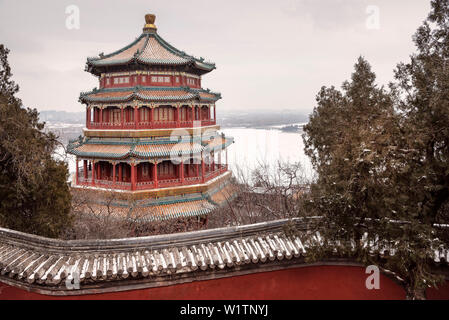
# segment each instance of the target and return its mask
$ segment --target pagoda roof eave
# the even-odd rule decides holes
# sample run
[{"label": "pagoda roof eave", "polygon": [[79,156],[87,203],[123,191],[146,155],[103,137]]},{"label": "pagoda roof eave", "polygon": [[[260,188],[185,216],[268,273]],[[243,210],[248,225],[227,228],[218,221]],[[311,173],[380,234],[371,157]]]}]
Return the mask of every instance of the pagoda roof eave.
[{"label": "pagoda roof eave", "polygon": [[79,101],[86,104],[91,103],[127,102],[128,101],[138,100],[148,102],[169,102],[192,101],[215,102],[221,98],[221,94],[213,92],[209,90],[189,88],[190,87],[142,87],[138,86],[136,87],[93,90],[89,92],[84,92],[80,94]]},{"label": "pagoda roof eave", "polygon": [[106,139],[102,140],[89,139],[83,140],[73,140],[69,142],[67,149],[68,153],[80,157],[96,159],[124,160],[132,158],[146,160],[150,158],[157,159],[169,159],[174,156],[184,156],[197,155],[204,151],[210,152],[226,148],[234,142],[234,137],[222,137],[218,135],[211,141],[200,141],[178,142],[166,140],[156,141],[115,141]]},{"label": "pagoda roof eave", "polygon": [[212,71],[216,68],[215,64],[211,62],[207,62],[202,58],[197,58],[175,48],[167,42],[156,33],[143,33],[134,41],[128,45],[108,55],[100,54],[99,57],[91,57],[87,58],[86,69],[87,71],[97,75],[102,72],[101,68],[113,67],[123,65],[127,65],[131,63],[136,64],[140,64],[148,66],[188,66],[193,68],[202,74]]}]

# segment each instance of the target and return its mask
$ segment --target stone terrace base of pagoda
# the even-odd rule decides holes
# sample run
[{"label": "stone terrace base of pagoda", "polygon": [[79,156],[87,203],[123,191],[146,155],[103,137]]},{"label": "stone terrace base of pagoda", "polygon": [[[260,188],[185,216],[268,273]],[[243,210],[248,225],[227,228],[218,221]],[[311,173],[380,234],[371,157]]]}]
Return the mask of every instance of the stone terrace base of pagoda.
[{"label": "stone terrace base of pagoda", "polygon": [[187,185],[146,190],[138,190],[134,191],[126,190],[117,190],[87,186],[75,186],[72,190],[83,205],[86,213],[98,215],[107,214],[109,218],[122,219],[130,219],[135,222],[147,222],[158,221],[181,218],[197,218],[207,220],[207,215],[217,208],[227,204],[235,198],[236,194],[236,189],[231,180],[231,172],[227,171],[220,175],[207,181],[203,184]]}]

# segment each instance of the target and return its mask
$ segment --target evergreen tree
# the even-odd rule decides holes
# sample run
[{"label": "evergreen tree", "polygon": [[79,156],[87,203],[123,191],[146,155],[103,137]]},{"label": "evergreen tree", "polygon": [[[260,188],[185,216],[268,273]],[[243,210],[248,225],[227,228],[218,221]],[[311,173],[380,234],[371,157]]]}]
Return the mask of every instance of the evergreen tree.
[{"label": "evergreen tree", "polygon": [[58,143],[56,137],[51,133],[44,132],[44,123],[39,123],[39,113],[34,109],[24,108],[20,99],[15,96],[20,88],[11,79],[12,74],[7,58],[9,50],[0,44],[0,226],[45,236],[56,237],[71,222],[69,217],[71,197],[69,187],[67,183],[68,171],[66,162],[55,160],[52,155]]},{"label": "evergreen tree", "polygon": [[412,55],[409,64],[402,63],[398,65],[395,74],[397,82],[394,87],[398,97],[405,97],[396,101],[403,116],[403,136],[413,157],[409,163],[409,171],[413,178],[417,192],[419,208],[417,212],[420,218],[430,223],[438,223],[447,222],[448,217],[444,208],[449,198],[449,0],[432,0],[431,5],[431,11],[423,25],[418,29],[413,39],[418,53]]},{"label": "evergreen tree", "polygon": [[[419,125],[415,126],[407,108],[408,101],[401,103],[402,112],[396,112],[401,95],[396,87],[391,93],[375,86],[375,76],[369,65],[363,58],[359,58],[351,80],[344,83],[341,91],[331,88],[322,88],[317,97],[317,106],[304,129],[305,152],[309,155],[318,174],[318,179],[311,189],[311,196],[306,206],[308,210],[323,217],[318,228],[323,237],[322,242],[310,242],[316,244],[312,259],[322,258],[336,253],[351,256],[367,264],[374,264],[394,272],[402,279],[409,298],[424,298],[424,290],[430,285],[436,285],[441,278],[432,270],[434,253],[443,243],[445,232],[434,224],[445,221],[440,214],[447,199],[438,199],[443,202],[439,207],[425,208],[424,202],[431,197],[433,188],[441,190],[434,179],[430,183],[425,176],[435,174],[431,166],[423,166],[429,146],[422,142],[421,136],[433,131],[432,127],[424,128],[423,116],[419,117]],[[424,108],[423,113],[432,112]]]}]

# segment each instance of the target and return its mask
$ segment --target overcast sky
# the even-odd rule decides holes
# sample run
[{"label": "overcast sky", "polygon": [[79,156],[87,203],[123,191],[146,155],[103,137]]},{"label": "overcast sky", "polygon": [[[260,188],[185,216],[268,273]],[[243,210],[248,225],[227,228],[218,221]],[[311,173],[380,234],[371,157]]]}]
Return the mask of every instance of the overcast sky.
[{"label": "overcast sky", "polygon": [[[308,113],[314,108],[316,92],[324,85],[340,86],[343,81],[349,78],[357,57],[362,54],[371,63],[380,83],[385,84],[392,80],[394,68],[399,61],[407,61],[414,48],[411,37],[430,11],[430,0],[278,0],[274,1],[174,0],[150,1],[137,0],[35,1],[0,0],[0,41],[11,50],[9,58],[14,74],[13,78],[20,86],[20,95],[25,105],[42,110],[84,111],[84,107],[78,102],[79,93],[98,86],[97,78],[84,71],[86,57],[114,51],[128,44],[141,34],[145,13],[155,13],[159,35],[178,49],[216,63],[217,69],[203,77],[203,87],[221,92],[223,97],[216,106],[223,110],[297,109]],[[80,29],[70,29],[66,27],[68,5],[77,5],[80,13]]]}]

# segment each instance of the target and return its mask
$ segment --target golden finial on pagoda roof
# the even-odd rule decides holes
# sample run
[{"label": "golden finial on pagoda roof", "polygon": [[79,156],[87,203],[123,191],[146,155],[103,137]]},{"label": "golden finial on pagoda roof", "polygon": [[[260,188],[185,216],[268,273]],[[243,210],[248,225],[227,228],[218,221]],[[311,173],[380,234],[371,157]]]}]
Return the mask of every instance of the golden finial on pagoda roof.
[{"label": "golden finial on pagoda roof", "polygon": [[157,28],[154,24],[156,17],[154,14],[146,14],[145,17],[145,21],[146,23],[143,29],[145,31],[156,31],[157,29]]}]

